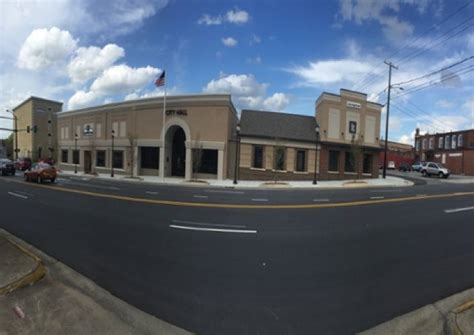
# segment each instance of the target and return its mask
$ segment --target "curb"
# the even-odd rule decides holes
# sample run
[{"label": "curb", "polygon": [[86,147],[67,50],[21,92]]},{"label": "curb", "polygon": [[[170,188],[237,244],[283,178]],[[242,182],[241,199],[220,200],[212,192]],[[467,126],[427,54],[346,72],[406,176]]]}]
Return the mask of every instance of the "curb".
[{"label": "curb", "polygon": [[0,295],[4,295],[9,293],[20,288],[31,285],[38,281],[45,275],[46,271],[43,263],[41,259],[17,243],[6,237],[0,234],[0,238],[4,238],[8,242],[18,249],[21,252],[36,261],[36,267],[30,272],[21,278],[18,279],[3,287],[0,287]]}]

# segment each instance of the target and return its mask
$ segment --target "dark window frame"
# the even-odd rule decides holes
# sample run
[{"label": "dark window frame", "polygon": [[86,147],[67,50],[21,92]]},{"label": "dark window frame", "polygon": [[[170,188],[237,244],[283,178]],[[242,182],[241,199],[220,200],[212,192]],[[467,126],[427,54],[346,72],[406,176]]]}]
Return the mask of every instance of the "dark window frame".
[{"label": "dark window frame", "polygon": [[[264,146],[262,145],[255,145],[253,146],[252,157],[252,167],[254,168],[263,169],[264,167]],[[260,160],[260,164],[257,164],[257,152],[260,151],[260,155],[259,160]]]},{"label": "dark window frame", "polygon": [[[329,150],[328,153],[328,171],[333,172],[339,172],[340,166],[340,151],[336,150]],[[335,164],[336,167],[336,169],[333,169]],[[335,163],[334,163],[333,159],[335,159]]]},{"label": "dark window frame", "polygon": [[62,149],[61,152],[61,163],[68,163],[69,159],[69,150],[67,149]]},{"label": "dark window frame", "polygon": [[[114,150],[112,153],[112,164],[114,169],[124,169],[124,151],[122,150]],[[118,158],[121,158],[121,164],[118,164],[119,161]]]},{"label": "dark window frame", "polygon": [[[106,167],[107,157],[107,155],[106,150],[96,150],[96,155],[95,166],[98,167]],[[103,157],[100,161],[104,163],[100,164],[99,161],[99,157],[100,157],[99,153],[104,155],[103,156]]]},{"label": "dark window frame", "polygon": [[[363,158],[363,173],[366,174],[372,174],[373,159],[373,155],[369,153],[364,153]],[[367,160],[368,159],[370,160]]]},{"label": "dark window frame", "polygon": [[160,149],[159,147],[150,147],[142,146],[144,147],[140,147],[140,168],[145,169],[152,169],[157,170],[159,169]]},{"label": "dark window frame", "polygon": [[77,150],[73,150],[72,161],[73,164],[80,164],[80,151],[78,148]]},{"label": "dark window frame", "polygon": [[[301,149],[297,149],[296,152],[295,167],[295,171],[298,172],[307,172],[307,150]],[[302,158],[303,160],[301,164],[300,159],[301,158],[300,154],[302,154]]]},{"label": "dark window frame", "polygon": [[277,171],[286,171],[286,148],[281,146],[279,146],[274,148],[274,160],[273,158],[274,164],[274,170]]},{"label": "dark window frame", "polygon": [[[192,154],[193,152],[193,173],[197,173],[217,175],[218,171],[218,149],[193,149]],[[199,165],[194,164],[196,159],[200,159],[201,161]]]},{"label": "dark window frame", "polygon": [[356,158],[353,152],[349,151],[345,151],[344,170],[345,173],[356,173]]}]

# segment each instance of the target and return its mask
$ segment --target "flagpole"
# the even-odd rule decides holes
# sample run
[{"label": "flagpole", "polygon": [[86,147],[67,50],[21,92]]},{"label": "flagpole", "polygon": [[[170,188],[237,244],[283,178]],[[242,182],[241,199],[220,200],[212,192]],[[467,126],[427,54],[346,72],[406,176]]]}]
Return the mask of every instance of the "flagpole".
[{"label": "flagpole", "polygon": [[164,89],[163,108],[163,115],[162,134],[163,142],[162,147],[164,151],[164,155],[163,156],[165,160],[164,161],[162,165],[163,167],[162,176],[163,182],[165,178],[166,154],[166,150],[165,146],[166,142],[165,126],[166,112],[166,99],[167,91],[166,78],[165,80],[164,85]]}]

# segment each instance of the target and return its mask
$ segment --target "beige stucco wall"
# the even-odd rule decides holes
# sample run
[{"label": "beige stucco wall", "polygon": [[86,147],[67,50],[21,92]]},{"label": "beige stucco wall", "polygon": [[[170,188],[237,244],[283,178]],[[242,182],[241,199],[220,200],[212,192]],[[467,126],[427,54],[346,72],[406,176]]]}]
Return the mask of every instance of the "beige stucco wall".
[{"label": "beige stucco wall", "polygon": [[[359,116],[357,126],[357,130],[356,139],[361,136],[362,145],[372,147],[379,147],[380,139],[380,128],[381,106],[367,101],[365,95],[342,90],[339,96],[324,93],[318,99],[316,105],[316,118],[320,128],[321,140],[337,143],[347,144],[351,144],[350,136],[347,136],[348,114],[355,114]],[[328,138],[329,124],[329,112],[332,108],[340,111],[339,134],[339,138]],[[375,117],[375,127],[374,132],[376,140],[372,143],[367,142],[364,136],[366,125],[366,116],[369,115]],[[360,103],[361,109],[347,106],[347,101],[351,102]]]}]

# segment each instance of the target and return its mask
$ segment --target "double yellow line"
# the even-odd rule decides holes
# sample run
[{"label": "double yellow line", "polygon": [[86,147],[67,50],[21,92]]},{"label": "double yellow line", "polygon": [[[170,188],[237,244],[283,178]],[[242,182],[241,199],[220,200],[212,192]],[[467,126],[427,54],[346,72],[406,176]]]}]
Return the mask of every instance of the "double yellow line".
[{"label": "double yellow line", "polygon": [[112,199],[124,201],[160,205],[189,207],[212,208],[241,209],[308,209],[327,208],[348,207],[400,202],[426,200],[427,199],[436,199],[474,195],[474,192],[462,192],[443,194],[417,196],[413,196],[376,200],[366,200],[349,202],[345,202],[318,204],[284,204],[280,205],[276,204],[273,205],[269,204],[224,204],[214,203],[192,202],[166,200],[139,198],[128,196],[124,196],[100,193],[73,189],[69,189],[61,187],[15,181],[27,185],[49,189],[64,192],[78,194],[95,197]]}]

